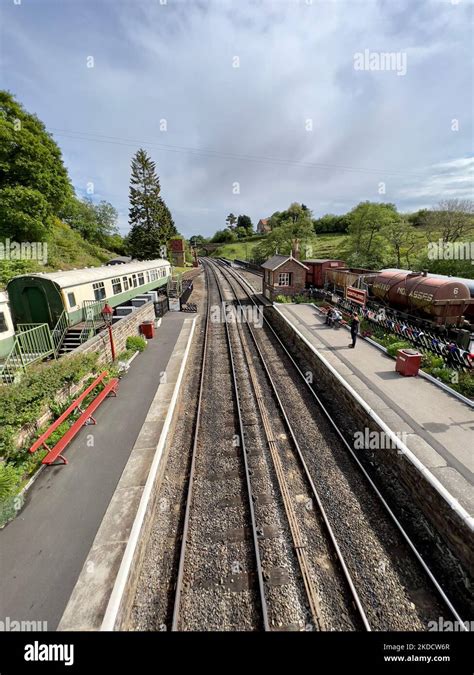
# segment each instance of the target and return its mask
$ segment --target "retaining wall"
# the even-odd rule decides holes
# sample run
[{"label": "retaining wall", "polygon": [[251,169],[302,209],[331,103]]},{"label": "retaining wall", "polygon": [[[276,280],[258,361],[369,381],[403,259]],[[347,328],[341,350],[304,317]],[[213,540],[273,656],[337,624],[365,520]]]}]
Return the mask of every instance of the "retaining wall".
[{"label": "retaining wall", "polygon": [[[361,451],[372,464],[381,468],[383,477],[387,480],[399,481],[430,524],[446,544],[449,550],[462,567],[464,577],[468,579],[474,567],[474,534],[471,522],[453,507],[410,459],[407,455],[394,448],[374,451],[370,450]],[[384,431],[350,391],[343,385],[326,364],[274,307],[265,307],[264,314],[298,363],[303,372],[310,371],[313,375],[313,381],[317,383],[317,393],[326,404],[327,398],[331,399],[329,407],[334,408],[344,420],[344,428],[347,439],[352,438],[354,433],[365,428],[379,433]]]}]

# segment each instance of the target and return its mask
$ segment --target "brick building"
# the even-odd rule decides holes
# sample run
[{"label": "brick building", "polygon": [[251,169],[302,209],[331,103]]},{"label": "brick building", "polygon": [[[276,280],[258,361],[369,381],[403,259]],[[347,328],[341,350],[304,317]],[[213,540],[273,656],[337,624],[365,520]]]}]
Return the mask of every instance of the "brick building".
[{"label": "brick building", "polygon": [[291,255],[275,255],[262,264],[263,278],[263,295],[273,302],[276,296],[281,295],[294,296],[302,292],[305,287],[306,275],[309,268],[294,257]]},{"label": "brick building", "polygon": [[266,234],[271,231],[271,228],[269,222],[269,218],[264,218],[266,219],[261,219],[258,221],[257,228],[257,233],[262,234]]}]

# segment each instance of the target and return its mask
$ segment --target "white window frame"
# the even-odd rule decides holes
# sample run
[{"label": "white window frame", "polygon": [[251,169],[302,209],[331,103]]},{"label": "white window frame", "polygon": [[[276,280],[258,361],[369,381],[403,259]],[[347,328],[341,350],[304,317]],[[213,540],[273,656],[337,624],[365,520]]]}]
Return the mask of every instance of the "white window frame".
[{"label": "white window frame", "polygon": [[291,273],[287,272],[282,272],[278,273],[278,284],[276,284],[280,287],[286,287],[290,286],[291,277]]},{"label": "white window frame", "polygon": [[[93,282],[93,287],[94,297],[96,301],[100,301],[106,298],[106,294],[104,282],[95,282],[94,284]],[[98,297],[96,291],[102,291],[103,295],[98,294],[101,297]]]},{"label": "white window frame", "polygon": [[[120,278],[121,277],[117,277],[112,279],[112,291],[114,295],[121,294],[122,292],[122,282]],[[119,288],[119,290],[114,289],[117,285]]]}]

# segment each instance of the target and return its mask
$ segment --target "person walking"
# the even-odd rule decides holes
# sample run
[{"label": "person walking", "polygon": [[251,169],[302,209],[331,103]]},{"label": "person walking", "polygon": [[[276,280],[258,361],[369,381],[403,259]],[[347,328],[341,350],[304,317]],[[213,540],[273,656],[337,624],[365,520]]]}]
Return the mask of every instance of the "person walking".
[{"label": "person walking", "polygon": [[352,344],[349,345],[349,348],[355,348],[357,337],[359,330],[360,321],[359,320],[358,314],[354,312],[352,316],[351,324],[350,328],[351,334]]}]

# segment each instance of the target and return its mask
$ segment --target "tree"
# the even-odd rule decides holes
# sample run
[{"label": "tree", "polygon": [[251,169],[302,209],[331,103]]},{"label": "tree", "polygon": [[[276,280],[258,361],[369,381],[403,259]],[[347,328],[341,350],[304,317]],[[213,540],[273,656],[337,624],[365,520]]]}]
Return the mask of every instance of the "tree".
[{"label": "tree", "polygon": [[[0,91],[0,202],[2,206],[0,214],[0,235],[9,236],[13,233],[17,240],[41,240],[45,238],[53,222],[53,216],[57,216],[63,206],[73,194],[72,186],[62,160],[61,151],[41,121],[34,115],[26,112],[9,92]],[[15,223],[18,230],[11,233]]]},{"label": "tree", "polygon": [[455,242],[468,236],[474,231],[474,200],[449,199],[440,201],[436,207],[425,215],[424,221],[424,229],[429,240],[441,239],[443,243]]},{"label": "tree", "polygon": [[244,236],[248,236],[253,234],[253,225],[250,217],[246,215],[239,215],[237,219],[237,223],[236,230],[242,227],[245,232]]},{"label": "tree", "polygon": [[226,221],[227,225],[228,224],[229,229],[233,230],[235,224],[237,220],[236,216],[232,213],[231,213],[227,216]]},{"label": "tree", "polygon": [[236,241],[237,237],[234,231],[232,231],[229,229],[222,230],[218,230],[211,239],[209,243],[232,243]]},{"label": "tree", "polygon": [[339,215],[327,214],[313,221],[316,234],[323,233],[343,233],[347,232],[349,225],[347,215]]},{"label": "tree", "polygon": [[269,219],[269,223],[272,230],[285,225],[298,223],[305,224],[312,223],[312,214],[306,205],[302,205],[296,202],[293,202],[286,211],[278,212],[280,211],[275,212]]},{"label": "tree", "polygon": [[4,187],[0,192],[0,234],[20,242],[27,241],[42,241],[45,237],[47,230],[45,226],[51,215],[50,207],[47,201],[40,192],[32,188],[19,185]]},{"label": "tree", "polygon": [[396,259],[396,265],[399,269],[402,265],[402,256],[405,256],[408,268],[410,265],[410,253],[414,250],[417,240],[413,227],[406,219],[399,218],[390,221],[383,229],[382,233],[386,240],[389,244]]},{"label": "tree", "polygon": [[396,208],[393,204],[366,202],[359,203],[348,215],[350,242],[350,261],[352,265],[376,267],[382,265],[383,255],[382,257],[383,242],[381,231],[399,218]]},{"label": "tree", "polygon": [[[84,239],[100,246],[109,246],[111,242],[111,238],[118,236],[117,223],[118,215],[117,211],[110,203],[103,200],[97,204],[86,198],[80,200],[75,197],[70,200],[61,213],[61,219],[73,229],[77,230]],[[119,243],[114,238],[115,244]]]},{"label": "tree", "polygon": [[253,251],[253,255],[258,262],[262,262],[276,253],[283,254],[289,254],[292,250],[295,239],[300,242],[300,250],[305,251],[315,243],[314,231],[311,222],[306,222],[300,223],[296,223],[288,223],[273,230],[263,239],[257,245]]},{"label": "tree", "polygon": [[161,256],[161,249],[177,231],[170,213],[161,197],[161,191],[159,178],[156,173],[156,166],[144,149],[139,149],[132,160],[130,190],[130,199],[129,220],[131,227],[127,240],[127,247],[131,254],[138,259],[153,259]]}]

